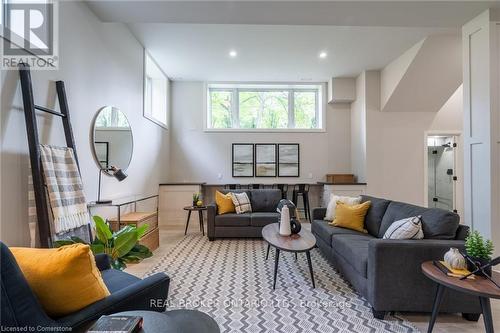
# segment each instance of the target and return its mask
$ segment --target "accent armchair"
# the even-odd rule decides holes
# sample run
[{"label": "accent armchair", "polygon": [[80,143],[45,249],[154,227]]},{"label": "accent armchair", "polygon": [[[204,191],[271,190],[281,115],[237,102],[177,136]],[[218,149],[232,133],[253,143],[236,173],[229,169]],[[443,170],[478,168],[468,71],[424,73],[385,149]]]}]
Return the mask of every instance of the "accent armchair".
[{"label": "accent armchair", "polygon": [[23,326],[33,327],[38,331],[46,327],[70,327],[74,331],[80,330],[103,315],[132,310],[147,310],[161,312],[165,311],[164,305],[167,298],[170,279],[165,273],[157,273],[142,280],[134,276],[124,272],[112,269],[107,255],[96,255],[96,263],[102,275],[104,281],[111,295],[86,307],[75,313],[59,318],[52,318],[47,315],[32,291],[13,255],[6,245],[0,242],[1,252],[1,327],[19,327]]}]

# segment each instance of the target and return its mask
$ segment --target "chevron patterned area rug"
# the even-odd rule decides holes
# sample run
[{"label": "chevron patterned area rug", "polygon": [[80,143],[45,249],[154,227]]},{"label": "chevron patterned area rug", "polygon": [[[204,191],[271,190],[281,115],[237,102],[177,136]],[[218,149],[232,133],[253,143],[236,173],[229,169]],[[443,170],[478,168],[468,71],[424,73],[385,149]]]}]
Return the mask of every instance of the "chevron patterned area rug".
[{"label": "chevron patterned area rug", "polygon": [[274,262],[274,253],[271,249],[269,260],[265,260],[267,244],[263,240],[253,239],[232,239],[209,242],[207,238],[200,235],[187,235],[175,246],[172,251],[158,262],[147,275],[163,271],[171,277],[168,305],[168,309],[189,308],[205,312],[215,319],[223,332],[363,332],[419,332],[408,321],[397,315],[386,316],[386,320],[377,320],[372,316],[369,303],[349,286],[332,267],[316,248],[311,252],[316,288],[312,288],[305,254],[300,254],[296,262],[293,253],[281,252],[276,289],[272,289]]}]

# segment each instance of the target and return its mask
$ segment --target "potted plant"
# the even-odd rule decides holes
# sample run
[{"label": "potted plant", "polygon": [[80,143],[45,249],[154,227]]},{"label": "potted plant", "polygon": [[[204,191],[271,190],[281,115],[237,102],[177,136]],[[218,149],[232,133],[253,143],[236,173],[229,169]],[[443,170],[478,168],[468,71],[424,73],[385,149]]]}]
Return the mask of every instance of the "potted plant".
[{"label": "potted plant", "polygon": [[[488,263],[491,259],[494,248],[492,240],[485,240],[481,234],[477,231],[472,231],[467,235],[465,242],[466,253],[470,256],[473,261],[482,266]],[[492,272],[491,266],[485,270],[488,275],[491,276]],[[475,269],[474,265],[468,261],[468,266],[469,270]],[[482,273],[478,273],[478,275],[482,275]]]},{"label": "potted plant", "polygon": [[139,239],[144,235],[148,228],[147,224],[137,227],[129,225],[113,233],[108,225],[102,217],[98,216],[92,216],[95,223],[95,230],[96,238],[89,244],[77,237],[70,237],[70,239],[60,240],[54,242],[55,247],[78,243],[82,243],[90,245],[91,249],[94,254],[104,253],[109,255],[112,268],[120,270],[126,269],[126,263],[135,263],[152,256],[152,253],[148,247],[138,244]]},{"label": "potted plant", "polygon": [[201,196],[200,193],[194,193],[192,196],[192,205],[193,207],[202,206]]}]

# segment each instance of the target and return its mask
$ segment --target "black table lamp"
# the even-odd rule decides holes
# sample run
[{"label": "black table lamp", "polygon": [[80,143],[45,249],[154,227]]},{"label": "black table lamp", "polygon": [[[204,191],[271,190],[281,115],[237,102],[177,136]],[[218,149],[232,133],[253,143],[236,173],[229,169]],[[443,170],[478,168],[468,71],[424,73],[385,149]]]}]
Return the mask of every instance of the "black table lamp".
[{"label": "black table lamp", "polygon": [[101,168],[99,172],[98,198],[96,202],[96,204],[108,204],[112,202],[112,200],[101,200],[100,196],[101,188],[101,183],[102,173],[105,172],[115,177],[120,182],[127,178],[127,174],[121,169],[118,168],[114,166],[112,166],[108,168]]}]

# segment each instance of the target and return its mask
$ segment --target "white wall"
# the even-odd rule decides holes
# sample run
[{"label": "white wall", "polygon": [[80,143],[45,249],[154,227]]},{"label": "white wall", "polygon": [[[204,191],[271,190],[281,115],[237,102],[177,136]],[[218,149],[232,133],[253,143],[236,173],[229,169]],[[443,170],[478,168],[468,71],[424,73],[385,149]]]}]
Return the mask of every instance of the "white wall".
[{"label": "white wall", "polygon": [[[82,2],[60,2],[60,28],[59,32],[60,66],[58,71],[32,71],[35,103],[53,108],[56,102],[54,80],[60,79],[65,81],[74,132],[86,194],[89,201],[96,199],[98,168],[91,151],[90,135],[92,120],[97,110],[106,105],[112,105],[121,109],[130,121],[134,137],[134,153],[128,172],[129,177],[121,183],[109,177],[105,177],[103,185],[103,197],[115,197],[131,193],[156,192],[158,183],[166,178],[168,166],[168,133],[142,116],[143,72],[143,48],[122,24],[106,24],[99,21]],[[0,133],[2,149],[1,172],[1,240],[10,245],[29,245],[27,221],[27,195],[28,149],[18,76],[17,71],[2,71],[1,129]],[[59,118],[38,115],[40,138],[42,143],[63,145],[65,140]]]},{"label": "white wall", "polygon": [[365,86],[366,82],[365,77],[365,73],[363,73],[356,78],[356,91],[357,97],[355,101],[351,103],[351,164],[352,172],[357,178],[357,182],[366,182],[366,90]]},{"label": "white wall", "polygon": [[387,103],[392,94],[412,63],[423,44],[426,38],[417,43],[381,70],[380,77],[381,75],[381,109],[383,109]]},{"label": "white wall", "polygon": [[[173,103],[172,122],[171,163],[169,179],[175,181],[202,181],[210,183],[237,183],[313,182],[324,180],[327,173],[350,173],[351,169],[350,146],[350,116],[349,105],[326,106],[326,133],[270,133],[204,132],[203,128],[204,96],[204,84],[200,82],[172,82],[172,99]],[[231,178],[231,143],[300,143],[301,167],[301,178]],[[221,179],[217,178],[219,173],[223,175]]]},{"label": "white wall", "polygon": [[[425,131],[445,132],[462,130],[462,91],[461,87],[452,95],[439,112],[383,112],[379,111],[380,89],[380,82],[379,71],[364,72],[366,76],[367,132],[367,193],[373,195],[420,205],[426,205],[424,198],[424,188],[425,180],[424,157],[426,153]],[[459,191],[463,191],[460,187]]]}]

